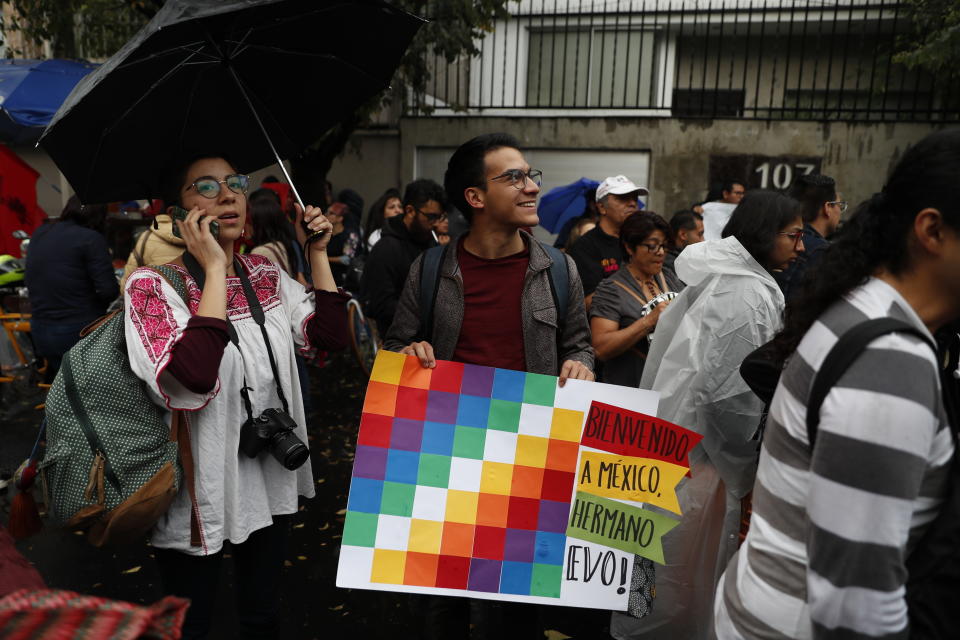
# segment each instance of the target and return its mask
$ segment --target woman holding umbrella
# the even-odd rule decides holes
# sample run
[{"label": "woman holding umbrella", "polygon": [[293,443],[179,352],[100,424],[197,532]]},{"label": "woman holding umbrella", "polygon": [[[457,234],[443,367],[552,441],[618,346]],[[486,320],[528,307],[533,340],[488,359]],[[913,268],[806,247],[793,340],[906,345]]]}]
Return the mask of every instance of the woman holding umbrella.
[{"label": "woman holding umbrella", "polygon": [[[159,406],[183,412],[192,442],[194,486],[185,481],[169,512],[156,524],[151,537],[166,592],[192,599],[184,626],[184,639],[205,637],[211,625],[224,544],[230,542],[236,571],[238,619],[244,637],[273,637],[278,627],[278,603],[289,516],[298,510],[298,496],[314,496],[301,391],[297,383],[296,350],[337,350],[346,346],[345,296],[337,291],[326,254],[332,226],[318,208],[307,206],[302,217],[311,231],[324,232],[307,249],[312,268],[313,291],[308,291],[267,259],[257,255],[234,255],[233,244],[242,235],[248,212],[246,195],[248,180],[223,156],[193,158],[171,173],[166,201],[190,212],[177,224],[187,251],[171,264],[186,282],[190,300],[187,304],[164,278],[150,269],[139,269],[130,276],[125,289],[127,347],[133,371],[146,383]],[[219,234],[210,233],[214,220],[219,226]]]}]

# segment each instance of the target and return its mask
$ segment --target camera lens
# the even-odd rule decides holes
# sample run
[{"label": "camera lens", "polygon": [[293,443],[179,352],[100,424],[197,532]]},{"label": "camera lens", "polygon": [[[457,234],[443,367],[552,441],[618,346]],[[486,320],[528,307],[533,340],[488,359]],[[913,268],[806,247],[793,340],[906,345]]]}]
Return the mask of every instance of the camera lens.
[{"label": "camera lens", "polygon": [[295,470],[304,464],[309,457],[309,449],[297,436],[288,431],[284,436],[275,439],[271,451],[276,460],[282,464],[287,470]]}]

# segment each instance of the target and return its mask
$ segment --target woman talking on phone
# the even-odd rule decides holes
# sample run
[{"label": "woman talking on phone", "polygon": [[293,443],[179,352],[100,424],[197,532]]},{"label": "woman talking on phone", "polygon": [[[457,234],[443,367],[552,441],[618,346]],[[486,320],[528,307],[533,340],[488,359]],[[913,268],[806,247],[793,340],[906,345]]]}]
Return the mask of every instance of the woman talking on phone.
[{"label": "woman talking on phone", "polygon": [[127,349],[133,371],[145,382],[157,404],[172,412],[179,411],[192,443],[194,482],[184,481],[171,508],[157,523],[151,535],[165,592],[192,599],[183,629],[185,638],[204,638],[210,630],[224,545],[231,543],[237,583],[237,614],[242,637],[275,637],[278,627],[278,604],[289,516],[298,510],[298,496],[314,496],[302,400],[295,359],[296,350],[338,350],[346,346],[345,296],[337,290],[325,252],[332,227],[318,208],[308,206],[301,216],[311,232],[324,232],[306,248],[312,268],[313,291],[307,290],[263,256],[233,254],[234,241],[242,236],[248,212],[246,195],[249,181],[225,157],[203,156],[183,163],[169,175],[166,200],[187,248],[184,255],[170,263],[187,285],[188,303],[163,276],[150,269],[137,269],[127,281],[125,291]]}]

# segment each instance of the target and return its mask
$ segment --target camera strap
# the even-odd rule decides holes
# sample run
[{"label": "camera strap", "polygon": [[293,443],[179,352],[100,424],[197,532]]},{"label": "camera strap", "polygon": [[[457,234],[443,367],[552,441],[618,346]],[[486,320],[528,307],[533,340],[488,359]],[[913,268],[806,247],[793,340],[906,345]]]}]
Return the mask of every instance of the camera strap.
[{"label": "camera strap", "polygon": [[[289,413],[288,404],[281,386],[278,370],[268,335],[265,328],[265,316],[261,305],[251,285],[241,262],[234,255],[234,266],[237,276],[240,280],[252,317],[260,329],[266,346],[278,396],[281,402],[284,412]],[[185,250],[182,257],[185,267],[202,291],[204,286],[205,276],[202,268],[194,256]],[[249,388],[244,372],[241,393],[248,419],[253,419],[252,403],[249,396]],[[229,311],[226,315],[227,330],[230,339],[243,359],[238,336],[234,327],[229,318]]]},{"label": "camera strap", "polygon": [[282,405],[283,411],[289,415],[288,404],[280,382],[280,378],[276,361],[265,325],[265,313],[239,259],[235,255],[234,265],[237,276],[240,280],[253,318],[260,329],[268,353],[268,357],[275,382],[277,393]]}]

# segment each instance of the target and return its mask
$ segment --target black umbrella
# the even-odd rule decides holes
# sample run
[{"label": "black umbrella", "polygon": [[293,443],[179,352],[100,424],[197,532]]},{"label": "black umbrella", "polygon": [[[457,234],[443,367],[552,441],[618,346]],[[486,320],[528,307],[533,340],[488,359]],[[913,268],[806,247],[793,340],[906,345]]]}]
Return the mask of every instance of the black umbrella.
[{"label": "black umbrella", "polygon": [[239,171],[250,172],[277,161],[286,175],[281,159],[294,155],[387,86],[404,52],[424,21],[379,0],[169,0],[154,18],[115,55],[79,83],[55,116],[40,141],[84,202],[107,202],[160,195],[160,178],[173,162],[195,153],[218,153],[232,160]]}]

